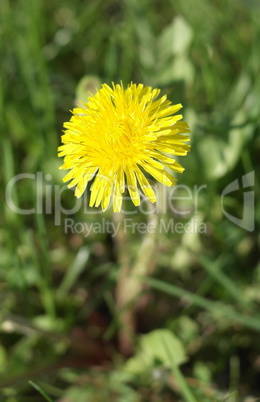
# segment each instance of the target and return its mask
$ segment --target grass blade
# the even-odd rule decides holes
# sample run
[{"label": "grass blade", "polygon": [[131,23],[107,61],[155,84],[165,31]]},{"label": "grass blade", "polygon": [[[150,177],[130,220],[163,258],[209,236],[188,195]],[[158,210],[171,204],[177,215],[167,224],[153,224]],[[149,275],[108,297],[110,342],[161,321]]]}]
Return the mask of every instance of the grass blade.
[{"label": "grass blade", "polygon": [[214,302],[206,299],[198,295],[192,293],[188,291],[182,289],[171,284],[166,283],[156,279],[152,278],[145,277],[144,280],[148,284],[153,288],[161,291],[165,293],[173,296],[179,298],[185,297],[188,301],[206,310],[216,313],[221,314],[235,322],[257,331],[260,331],[260,320],[248,315],[244,315],[239,312],[234,310],[231,306],[228,306],[220,302]]},{"label": "grass blade", "polygon": [[51,399],[39,385],[30,380],[31,381],[28,381],[31,386],[35,389],[49,402],[53,402],[55,401]]}]

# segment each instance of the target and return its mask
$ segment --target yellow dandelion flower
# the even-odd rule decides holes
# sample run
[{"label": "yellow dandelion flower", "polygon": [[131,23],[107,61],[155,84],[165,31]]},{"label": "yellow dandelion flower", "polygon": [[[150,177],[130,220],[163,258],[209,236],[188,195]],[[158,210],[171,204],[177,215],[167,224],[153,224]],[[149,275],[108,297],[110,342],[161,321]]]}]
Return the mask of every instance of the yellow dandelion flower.
[{"label": "yellow dandelion flower", "polygon": [[135,206],[140,205],[139,187],[151,202],[155,202],[157,198],[146,176],[148,172],[154,179],[167,186],[175,185],[176,181],[165,168],[181,173],[184,169],[171,155],[186,155],[191,147],[185,143],[190,140],[188,135],[182,134],[189,132],[188,124],[182,120],[182,114],[174,114],[182,108],[181,104],[172,105],[165,95],[155,101],[161,90],[131,83],[125,90],[122,83],[118,85],[112,84],[112,88],[105,84],[97,93],[89,98],[89,102],[73,109],[70,121],[64,124],[65,131],[62,140],[63,145],[59,147],[59,156],[64,156],[64,163],[59,169],[70,169],[69,173],[64,177],[63,182],[71,181],[68,187],[76,186],[75,193],[76,197],[80,197],[84,192],[89,181],[94,180],[91,187],[90,206],[100,206],[106,211],[112,196],[114,212],[120,212],[122,202],[122,195],[126,187]]}]

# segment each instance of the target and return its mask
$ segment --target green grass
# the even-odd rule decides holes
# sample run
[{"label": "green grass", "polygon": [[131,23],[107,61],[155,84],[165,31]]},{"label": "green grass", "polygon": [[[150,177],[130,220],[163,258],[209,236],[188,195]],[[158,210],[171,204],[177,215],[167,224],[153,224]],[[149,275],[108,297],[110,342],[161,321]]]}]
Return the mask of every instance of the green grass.
[{"label": "green grass", "polygon": [[[246,397],[260,398],[258,361],[260,321],[260,268],[257,257],[259,241],[257,222],[252,232],[237,226],[225,216],[221,207],[221,193],[232,182],[250,172],[255,171],[255,185],[244,190],[254,192],[256,201],[259,196],[258,174],[260,89],[258,37],[260,10],[257,1],[230,0],[224,1],[179,1],[88,1],[0,0],[0,119],[1,147],[0,194],[1,198],[0,233],[0,401],[21,402],[42,400],[101,401],[244,401]],[[206,233],[158,233],[156,239],[146,237],[137,233],[128,232],[115,237],[108,233],[65,233],[66,218],[89,225],[117,219],[110,210],[102,214],[84,211],[83,204],[68,216],[63,210],[75,207],[74,194],[63,186],[57,151],[64,122],[70,118],[80,80],[86,76],[104,82],[140,82],[160,88],[175,103],[182,102],[184,118],[190,123],[192,151],[182,160],[185,170],[178,182],[191,188],[193,199],[175,199],[176,210],[191,209],[187,215],[173,215],[169,208],[158,216],[166,222],[186,224],[193,218],[206,225]],[[222,205],[228,213],[241,219],[243,213],[243,194],[241,189],[226,196]],[[120,345],[126,317],[133,315],[136,320],[132,335],[131,355]],[[27,209],[38,208],[38,214],[19,214],[5,200],[11,180],[21,173],[28,177],[17,181],[10,192],[16,208]],[[135,288],[135,297],[119,309],[118,289],[131,293],[130,280]],[[158,329],[174,336],[177,343],[164,342],[164,337],[150,344]],[[148,217],[139,210],[133,216],[134,222],[146,222]],[[139,251],[141,246],[145,257],[153,251],[154,257],[149,267]],[[134,277],[121,278],[127,267],[134,267]],[[175,358],[181,349],[186,358],[177,364]],[[63,211],[54,209],[60,195]],[[259,206],[255,203],[255,221],[259,222]],[[128,211],[134,211],[134,207],[126,201]],[[196,188],[204,185],[198,194],[195,202]]]}]

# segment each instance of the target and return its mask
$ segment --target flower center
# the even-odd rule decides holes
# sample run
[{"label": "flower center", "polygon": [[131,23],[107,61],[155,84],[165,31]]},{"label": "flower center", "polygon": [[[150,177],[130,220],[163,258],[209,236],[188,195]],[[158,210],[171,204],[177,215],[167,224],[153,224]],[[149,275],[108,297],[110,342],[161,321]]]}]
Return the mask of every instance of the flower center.
[{"label": "flower center", "polygon": [[123,117],[108,125],[107,129],[106,138],[106,143],[110,150],[106,153],[109,155],[109,159],[113,159],[116,165],[121,165],[134,163],[134,162],[144,147],[140,133],[131,118]]},{"label": "flower center", "polygon": [[108,126],[107,137],[107,141],[111,146],[115,146],[122,142],[125,144],[125,143],[129,143],[131,142],[132,134],[132,127],[128,124],[124,118],[122,118],[112,123]]}]

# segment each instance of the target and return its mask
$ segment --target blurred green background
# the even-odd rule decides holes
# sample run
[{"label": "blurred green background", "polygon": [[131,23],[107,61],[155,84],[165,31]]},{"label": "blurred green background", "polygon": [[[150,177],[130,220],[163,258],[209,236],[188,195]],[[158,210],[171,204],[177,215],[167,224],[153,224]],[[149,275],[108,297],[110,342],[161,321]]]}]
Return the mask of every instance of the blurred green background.
[{"label": "blurred green background", "polygon": [[[15,402],[52,400],[63,402],[108,401],[242,401],[251,402],[260,399],[260,269],[257,252],[257,227],[248,230],[230,221],[222,210],[241,219],[243,215],[242,175],[256,171],[259,157],[260,62],[260,5],[258,0],[197,0],[82,1],[0,0],[0,77],[1,183],[0,277],[0,401]],[[183,215],[161,210],[161,219],[187,224],[193,218],[205,224],[206,232],[177,233],[163,232],[151,240],[154,250],[153,261],[144,262],[139,250],[145,235],[129,231],[117,239],[108,233],[65,233],[66,212],[60,214],[60,225],[56,222],[55,203],[62,187],[61,201],[63,208],[73,208],[75,201],[73,193],[62,185],[61,161],[57,157],[63,122],[68,120],[77,96],[84,96],[86,87],[92,89],[100,82],[121,81],[126,84],[131,81],[161,88],[174,103],[182,102],[184,118],[190,123],[192,151],[181,162],[187,170],[177,179],[193,191],[196,186],[206,186],[199,192],[197,209],[193,200],[176,201],[179,210],[191,208],[191,213]],[[137,278],[135,298],[119,310],[120,274],[125,266],[143,268],[145,276]],[[110,210],[103,214],[78,208],[68,217],[77,222],[91,223],[117,219]],[[29,175],[13,184],[11,195],[14,204],[24,209],[43,207],[43,213],[25,215],[15,212],[6,201],[6,190],[11,179],[22,172]],[[131,345],[127,348],[122,347],[123,318],[133,318]],[[238,179],[241,189],[227,195],[221,209],[221,195],[227,185]],[[138,210],[133,216],[134,222],[147,222],[147,216]],[[259,197],[259,186],[247,188]],[[32,179],[37,172],[38,184]],[[129,211],[135,211],[129,202]]]}]

